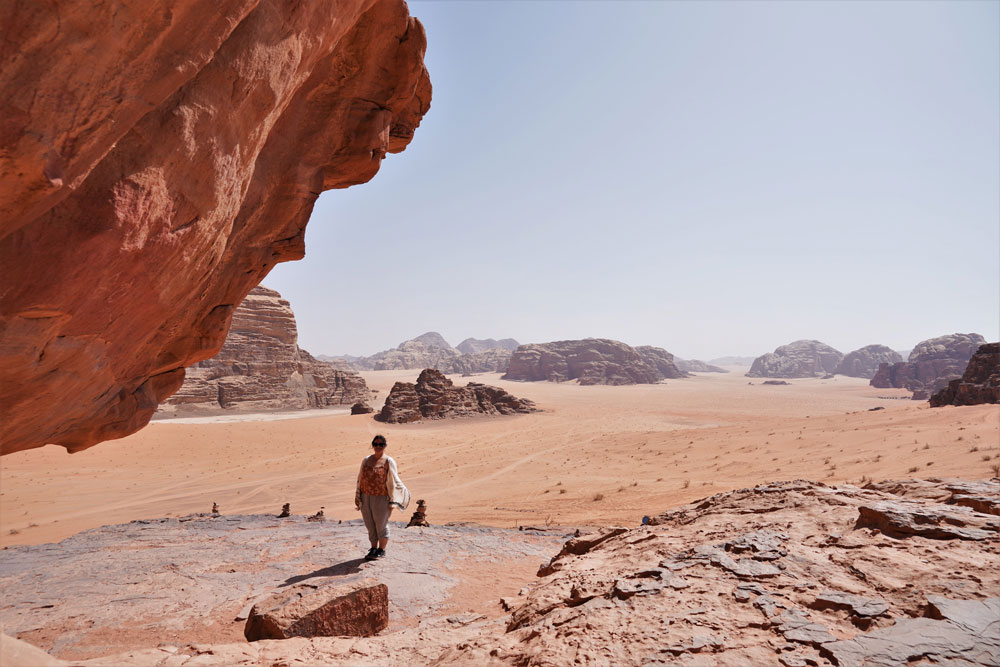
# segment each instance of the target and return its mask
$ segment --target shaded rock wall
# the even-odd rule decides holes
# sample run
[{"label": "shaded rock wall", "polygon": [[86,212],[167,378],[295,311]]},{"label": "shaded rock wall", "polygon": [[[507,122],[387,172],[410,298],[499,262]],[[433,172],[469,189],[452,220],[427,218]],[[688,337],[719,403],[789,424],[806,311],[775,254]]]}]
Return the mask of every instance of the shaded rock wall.
[{"label": "shaded rock wall", "polygon": [[605,384],[619,385],[656,383],[667,377],[675,378],[684,376],[673,363],[673,356],[661,348],[648,347],[634,348],[618,341],[603,339],[582,339],[537,344],[521,345],[515,350],[503,379],[521,381],[566,381],[578,379],[581,385]]},{"label": "shaded rock wall", "polygon": [[819,376],[834,373],[843,356],[839,351],[819,341],[813,340],[799,340],[779,347],[772,353],[767,353],[755,359],[746,377],[802,378]]},{"label": "shaded rock wall", "polygon": [[908,361],[891,364],[882,363],[870,382],[871,386],[882,388],[903,388],[916,392],[935,392],[945,388],[951,380],[961,378],[971,357],[980,346],[987,342],[980,334],[962,334],[956,333],[922,341],[911,351]]},{"label": "shaded rock wall", "polygon": [[276,0],[185,0],[169,4],[69,0],[57,3],[6,3],[0,10],[5,37],[0,47],[0,172],[0,264],[5,268],[0,300],[0,411],[4,426],[0,452],[6,453],[53,443],[74,451],[136,431],[183,382],[185,367],[214,355],[222,346],[235,307],[275,264],[304,256],[304,229],[317,196],[324,190],[363,183],[373,177],[386,153],[404,150],[430,103],[430,83],[423,61],[425,34],[402,0],[354,0],[287,3]]},{"label": "shaded rock wall", "polygon": [[875,375],[881,363],[886,363],[890,364],[902,362],[902,358],[899,353],[886,346],[874,344],[866,346],[853,351],[844,356],[836,368],[835,373],[848,376],[869,379]]},{"label": "shaded rock wall", "polygon": [[322,408],[333,405],[349,405],[369,398],[366,382],[356,372],[341,370],[316,359],[297,346],[297,328],[290,304],[275,291],[259,286],[254,288],[235,311],[227,338],[219,354],[188,369],[183,386],[161,406],[161,412],[172,413],[222,409],[255,410]]},{"label": "shaded rock wall", "polygon": [[468,383],[466,387],[457,387],[440,372],[434,369],[424,369],[415,384],[400,382],[395,383],[376,419],[387,423],[405,423],[426,419],[439,419],[471,416],[480,414],[493,415],[509,415],[536,411],[533,401],[516,398],[500,388],[476,383]]},{"label": "shaded rock wall", "polygon": [[962,377],[949,382],[947,387],[930,397],[930,406],[935,407],[946,405],[973,405],[987,403],[1000,403],[1000,343],[989,343],[981,346],[971,358]]}]

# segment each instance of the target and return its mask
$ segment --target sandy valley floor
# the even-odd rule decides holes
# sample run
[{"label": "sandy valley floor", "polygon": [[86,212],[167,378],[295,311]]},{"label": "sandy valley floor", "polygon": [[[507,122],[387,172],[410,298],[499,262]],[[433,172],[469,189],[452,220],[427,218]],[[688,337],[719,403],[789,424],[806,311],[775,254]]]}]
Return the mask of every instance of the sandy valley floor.
[{"label": "sandy valley floor", "polygon": [[[872,388],[863,380],[838,376],[832,380],[791,380],[791,386],[764,386],[735,367],[730,374],[703,374],[654,386],[586,387],[570,384],[502,382],[496,374],[472,378],[536,401],[543,412],[524,416],[441,421],[389,426],[374,422],[370,415],[320,414],[297,419],[204,423],[155,422],[130,438],[105,443],[72,456],[54,445],[0,458],[0,545],[52,542],[89,528],[136,519],[208,512],[215,501],[224,513],[276,513],[286,501],[296,514],[312,514],[323,506],[329,518],[356,518],[352,502],[357,467],[374,433],[383,432],[413,497],[427,499],[431,523],[466,521],[497,526],[639,524],[642,516],[721,491],[779,479],[809,478],[830,482],[929,476],[991,477],[1000,461],[1000,405],[930,409],[926,403],[898,399],[908,392]],[[415,380],[417,371],[363,373],[381,403],[394,380]],[[452,377],[458,385],[469,379]]]}]

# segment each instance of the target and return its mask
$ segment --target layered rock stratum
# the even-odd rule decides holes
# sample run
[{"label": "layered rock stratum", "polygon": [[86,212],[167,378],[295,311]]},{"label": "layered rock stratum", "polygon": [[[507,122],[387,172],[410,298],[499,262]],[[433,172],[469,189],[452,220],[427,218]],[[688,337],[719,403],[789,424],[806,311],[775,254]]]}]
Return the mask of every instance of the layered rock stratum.
[{"label": "layered rock stratum", "polygon": [[686,375],[673,364],[673,355],[661,348],[646,346],[634,348],[621,342],[607,339],[582,339],[519,346],[512,355],[507,372],[502,379],[520,381],[549,381],[558,382],[578,380],[581,385],[609,385],[654,384],[668,378],[678,378]]},{"label": "layered rock stratum", "polygon": [[512,352],[519,345],[514,339],[465,339],[458,348],[452,347],[438,332],[428,332],[413,339],[405,341],[393,349],[380,352],[368,357],[341,357],[351,367],[360,370],[404,370],[433,368],[447,374],[463,374],[505,372]]},{"label": "layered rock stratum", "polygon": [[974,333],[964,334],[956,333],[921,341],[911,352],[907,362],[887,363],[880,364],[877,371],[870,381],[871,386],[882,388],[904,388],[914,392],[933,393],[945,388],[951,380],[961,378],[971,357],[986,341],[982,335]]},{"label": "layered rock stratum", "polygon": [[728,373],[729,371],[718,366],[710,364],[704,361],[698,360],[687,360],[674,357],[674,363],[678,370],[685,373],[697,372]]},{"label": "layered rock stratum", "polygon": [[799,340],[779,347],[772,353],[768,353],[756,358],[746,376],[753,377],[802,378],[821,376],[834,373],[844,354],[817,340]]},{"label": "layered rock stratum", "polygon": [[946,387],[930,397],[930,406],[937,407],[948,405],[972,405],[988,403],[1000,403],[1000,343],[988,343],[980,346],[975,354],[970,359],[962,377],[950,381]]},{"label": "layered rock stratum", "polygon": [[160,409],[161,414],[178,414],[221,409],[241,411],[320,408],[366,401],[369,397],[369,390],[363,378],[353,371],[338,369],[325,362],[317,360],[297,345],[297,327],[290,303],[273,290],[260,286],[253,289],[235,311],[226,341],[217,355],[188,369],[183,385]]},{"label": "layered rock stratum", "polygon": [[121,4],[70,0],[57,3],[6,3],[0,11],[5,38],[0,46],[0,173],[0,263],[4,268],[0,297],[1,452],[7,453],[54,443],[75,451],[131,433],[145,425],[159,404],[182,385],[185,368],[216,354],[224,343],[234,309],[277,263],[303,257],[305,224],[321,191],[363,183],[374,176],[386,154],[404,150],[430,103],[431,88],[423,61],[425,34],[402,0],[288,3],[277,0]]},{"label": "layered rock stratum", "polygon": [[[307,524],[301,517],[282,522],[270,517],[196,517],[147,521],[89,531],[58,544],[10,548],[0,553],[0,580],[10,602],[0,611],[7,632],[83,665],[143,665],[378,664],[390,655],[398,664],[559,665],[571,664],[810,665],[862,666],[919,664],[992,665],[1000,660],[1000,571],[994,566],[1000,549],[1000,479],[981,482],[933,478],[836,487],[808,481],[779,482],[722,493],[652,516],[648,525],[580,530],[567,542],[527,531],[453,527],[398,530],[394,541],[404,553],[370,565],[353,556],[359,550],[356,525]],[[313,637],[278,641],[210,641],[213,636],[239,635],[253,602],[300,583],[341,585],[371,577],[387,585],[391,618],[420,618],[370,638]],[[547,547],[551,556],[539,569],[536,581],[502,599],[478,598],[498,612],[454,613],[441,600],[457,579],[474,578],[484,565],[508,567]],[[198,640],[163,639],[178,628]],[[134,649],[114,653],[114,641]],[[183,557],[197,545],[199,558]],[[86,565],[96,557],[101,568]]]},{"label": "layered rock stratum", "polygon": [[405,423],[429,419],[440,419],[486,415],[503,415],[524,414],[536,411],[535,405],[531,400],[517,398],[500,388],[478,383],[469,383],[464,387],[457,387],[439,371],[434,369],[424,369],[415,383],[397,382],[393,385],[382,409],[375,419],[389,423]]},{"label": "layered rock stratum", "polygon": [[884,345],[872,344],[847,353],[837,366],[835,373],[848,376],[869,379],[873,377],[882,363],[892,364],[902,362],[902,358],[899,353]]}]

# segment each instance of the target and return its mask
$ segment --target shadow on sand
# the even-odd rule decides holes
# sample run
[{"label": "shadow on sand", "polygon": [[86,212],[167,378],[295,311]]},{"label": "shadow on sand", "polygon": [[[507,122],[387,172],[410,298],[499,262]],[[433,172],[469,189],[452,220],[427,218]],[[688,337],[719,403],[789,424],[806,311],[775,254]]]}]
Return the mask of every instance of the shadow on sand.
[{"label": "shadow on sand", "polygon": [[304,581],[312,578],[321,577],[343,576],[357,573],[361,571],[360,565],[365,562],[364,558],[357,558],[320,569],[307,574],[297,575],[289,578],[278,587],[284,587]]}]

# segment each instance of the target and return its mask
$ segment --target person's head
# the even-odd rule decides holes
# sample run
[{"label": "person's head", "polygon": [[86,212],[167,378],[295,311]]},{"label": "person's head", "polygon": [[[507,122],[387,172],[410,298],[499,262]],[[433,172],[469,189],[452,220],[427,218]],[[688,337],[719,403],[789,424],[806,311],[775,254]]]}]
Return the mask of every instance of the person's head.
[{"label": "person's head", "polygon": [[387,445],[385,437],[379,434],[380,435],[375,435],[372,441],[372,447],[375,454],[380,455],[383,453]]}]

